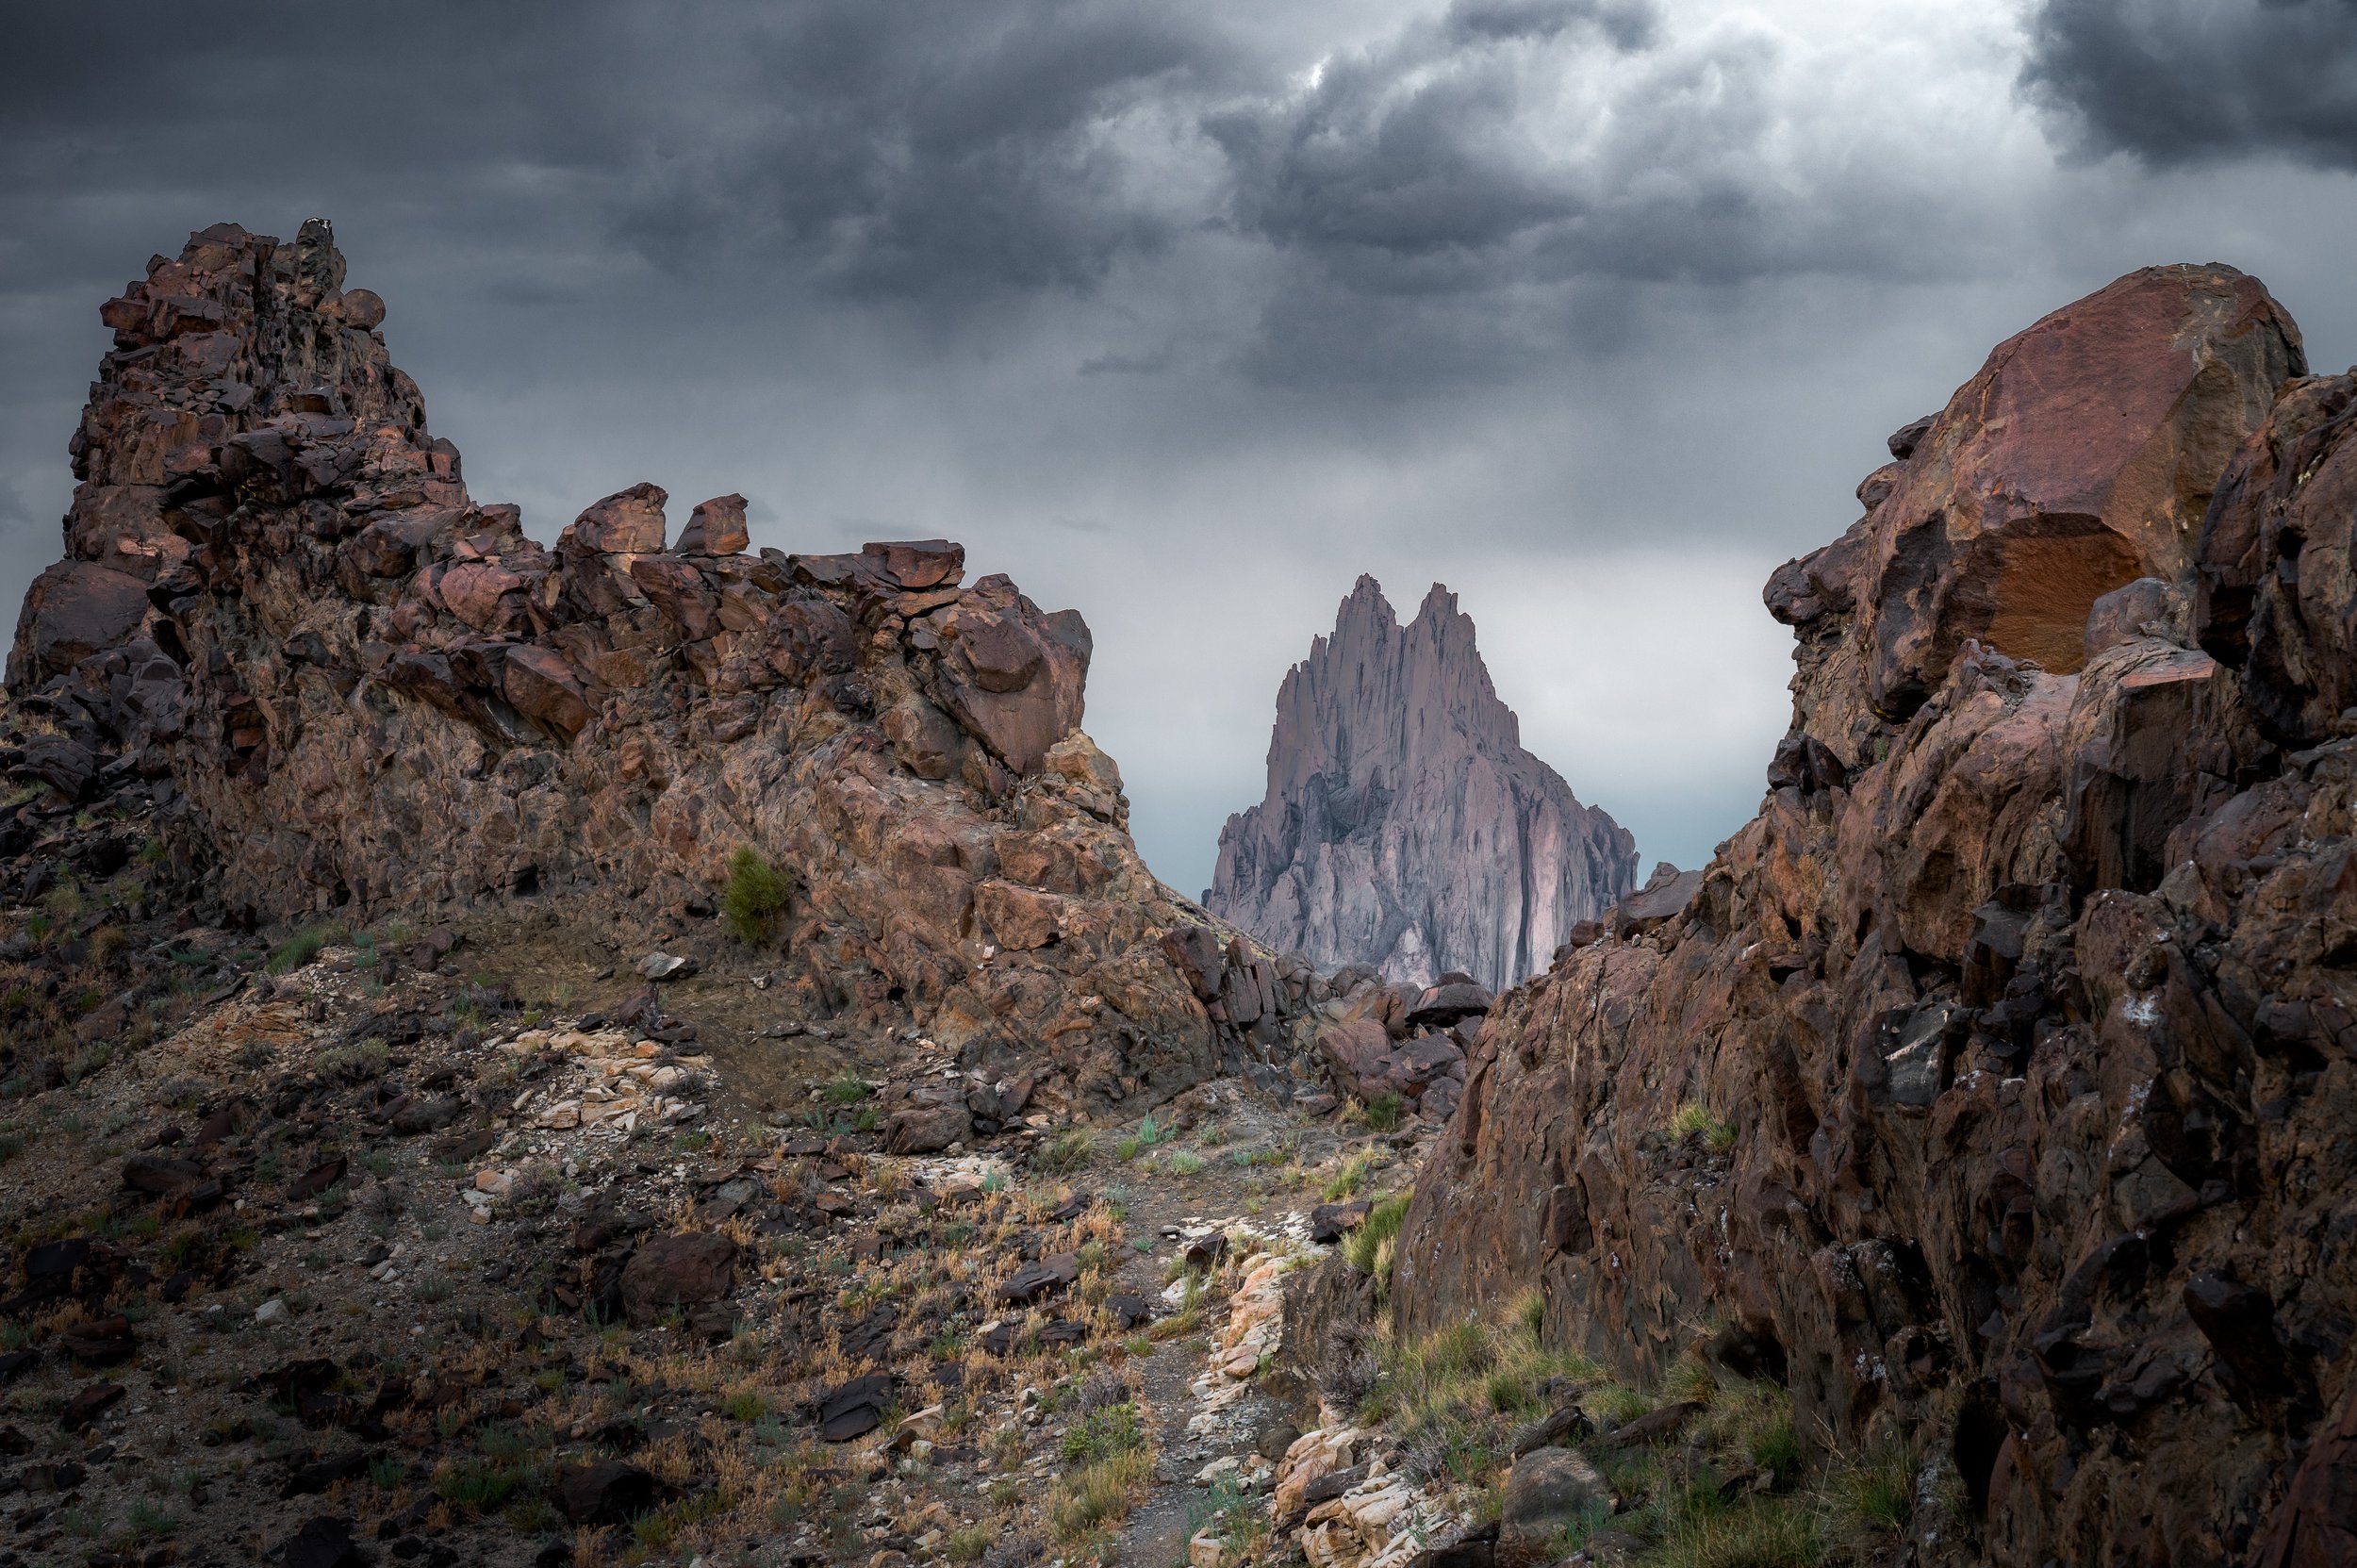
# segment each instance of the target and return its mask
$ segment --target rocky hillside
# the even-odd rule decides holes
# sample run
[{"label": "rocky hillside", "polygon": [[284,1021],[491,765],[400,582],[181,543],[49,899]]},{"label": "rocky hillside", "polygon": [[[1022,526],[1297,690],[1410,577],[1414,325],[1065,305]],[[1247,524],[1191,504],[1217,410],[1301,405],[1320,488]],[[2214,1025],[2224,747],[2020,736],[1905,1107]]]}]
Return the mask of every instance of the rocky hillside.
[{"label": "rocky hillside", "polygon": [[1288,672],[1278,693],[1265,799],[1224,827],[1208,908],[1280,950],[1296,950],[1322,966],[1364,963],[1395,981],[1427,983],[1452,971],[1498,990],[1544,966],[1579,921],[1594,916],[1630,888],[1637,860],[1633,838],[1600,809],[1582,806],[1558,773],[1520,746],[1517,717],[1497,698],[1475,645],[1474,623],[1438,584],[1404,628],[1373,578],[1362,575],[1341,607],[1332,637],[1314,638],[1310,656]]},{"label": "rocky hillside", "polygon": [[1043,612],[1001,575],[966,583],[963,549],[941,540],[875,544],[853,555],[748,554],[742,497],[706,500],[674,531],[663,489],[644,483],[591,504],[549,546],[525,535],[517,508],[472,500],[454,446],[429,434],[420,391],[387,357],[382,299],[344,285],[345,262],[316,220],[290,245],[226,223],[202,232],[102,308],[115,338],[71,449],[79,487],[66,526],[67,554],[31,587],[8,667],[20,718],[34,729],[8,760],[35,786],[13,806],[11,850],[129,789],[153,815],[157,851],[187,867],[208,922],[438,920],[531,900],[634,947],[706,931],[730,897],[739,931],[774,951],[781,1009],[801,1017],[912,1020],[975,1069],[1035,1075],[1045,1103],[1151,1103],[1227,1067],[1266,1070],[1315,985],[1162,889],[1133,851],[1119,771],[1080,729],[1091,635],[1077,611]]},{"label": "rocky hillside", "polygon": [[1816,1444],[1904,1443],[1920,1460],[1907,1530],[1917,1562],[2319,1563],[2350,1560],[2357,1461],[2357,1252],[2347,1245],[2356,1131],[2355,809],[2357,376],[2306,376],[2297,328],[2257,280],[2214,265],[2139,271],[2005,341],[1937,415],[1904,429],[1858,491],[1866,514],[1829,546],[1775,572],[1766,601],[1798,638],[1793,727],[1772,761],[1762,809],[1650,931],[1617,923],[1500,1003],[1470,1059],[1462,1106],[1419,1180],[1393,1286],[1409,1325],[1434,1328],[1538,1290],[1545,1337],[1649,1381],[1694,1365],[1788,1382]]}]

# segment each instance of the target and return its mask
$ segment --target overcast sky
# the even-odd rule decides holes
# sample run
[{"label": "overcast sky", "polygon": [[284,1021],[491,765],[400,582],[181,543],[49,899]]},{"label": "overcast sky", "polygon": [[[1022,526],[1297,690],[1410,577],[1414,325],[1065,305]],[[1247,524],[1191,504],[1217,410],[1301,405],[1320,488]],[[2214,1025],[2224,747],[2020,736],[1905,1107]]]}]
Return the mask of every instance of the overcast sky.
[{"label": "overcast sky", "polygon": [[593,498],[647,478],[689,503],[734,488],[753,498],[755,543],[805,551],[944,533],[1048,607],[1081,608],[1097,636],[1087,727],[1123,765],[1148,863],[1187,893],[1203,888],[1222,820],[1258,798],[1276,686],[1362,569],[1408,606],[1436,579],[1457,590],[1528,745],[1634,831],[1645,856],[1695,865],[1752,812],[1786,711],[1789,641],[1757,599],[1772,566],[1839,533],[1888,430],[1941,404],[2003,336],[2139,264],[2221,259],[2261,275],[2299,318],[2320,368],[2357,356],[2357,0],[994,0],[234,6],[33,0],[14,6],[0,86],[0,594],[8,603],[55,553],[71,484],[63,447],[106,338],[94,306],[194,228],[226,218],[285,238],[314,212],[334,220],[351,278],[387,298],[387,338],[484,501],[514,500],[544,540]]}]

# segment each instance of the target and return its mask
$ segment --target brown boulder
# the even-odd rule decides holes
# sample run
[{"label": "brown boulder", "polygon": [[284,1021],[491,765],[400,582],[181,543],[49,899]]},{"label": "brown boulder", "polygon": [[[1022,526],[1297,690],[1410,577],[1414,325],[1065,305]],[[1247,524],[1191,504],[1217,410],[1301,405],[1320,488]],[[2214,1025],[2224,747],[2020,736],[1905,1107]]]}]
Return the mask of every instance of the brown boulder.
[{"label": "brown boulder", "polygon": [[20,619],[8,679],[20,687],[62,672],[95,653],[123,644],[138,630],[150,606],[146,584],[134,575],[85,561],[57,563],[40,574],[28,589]]},{"label": "brown boulder", "polygon": [[2230,457],[2266,416],[2277,387],[2303,368],[2297,330],[2259,282],[2227,267],[2148,267],[2046,318],[1999,347],[1911,449],[1904,480],[1870,518],[1857,582],[1871,650],[1867,695],[1876,710],[1904,716],[1937,687],[1962,642],[1971,638],[2060,674],[2081,668],[2087,616],[2096,599],[2143,575],[2172,581],[2189,575],[2195,533]]},{"label": "brown boulder", "polygon": [[443,573],[437,588],[444,605],[453,616],[478,631],[493,631],[504,620],[503,596],[522,587],[522,579],[495,562],[473,562],[455,565]]},{"label": "brown boulder", "polygon": [[594,503],[561,533],[558,543],[559,553],[649,553],[661,552],[665,546],[667,524],[664,508],[668,493],[659,487],[642,482]]},{"label": "brown boulder", "polygon": [[569,741],[594,718],[594,711],[572,668],[553,650],[521,643],[508,650],[503,672],[503,687],[507,700],[521,714],[539,722]]},{"label": "brown boulder", "polygon": [[976,884],[974,905],[1000,948],[1013,951],[1033,950],[1050,945],[1060,935],[1062,914],[1066,900],[994,879]]},{"label": "brown boulder", "polygon": [[898,587],[912,591],[956,586],[964,572],[964,553],[963,545],[941,539],[872,543],[865,544],[862,552]]},{"label": "brown boulder", "polygon": [[886,1119],[883,1133],[887,1151],[898,1155],[931,1154],[973,1138],[973,1129],[969,1111],[963,1103],[911,1107],[896,1112]]},{"label": "brown boulder", "polygon": [[724,1299],[734,1290],[735,1243],[717,1232],[679,1232],[652,1238],[642,1243],[624,1267],[619,1284],[624,1313],[635,1326],[645,1326],[657,1322],[672,1311]]},{"label": "brown boulder", "polygon": [[745,552],[750,541],[746,520],[747,498],[733,493],[701,502],[694,509],[676,544],[676,553],[682,555],[732,555]]},{"label": "brown boulder", "polygon": [[605,1527],[626,1525],[653,1507],[660,1490],[655,1477],[646,1470],[618,1460],[606,1459],[560,1470],[550,1479],[549,1494],[568,1522],[578,1527]]}]

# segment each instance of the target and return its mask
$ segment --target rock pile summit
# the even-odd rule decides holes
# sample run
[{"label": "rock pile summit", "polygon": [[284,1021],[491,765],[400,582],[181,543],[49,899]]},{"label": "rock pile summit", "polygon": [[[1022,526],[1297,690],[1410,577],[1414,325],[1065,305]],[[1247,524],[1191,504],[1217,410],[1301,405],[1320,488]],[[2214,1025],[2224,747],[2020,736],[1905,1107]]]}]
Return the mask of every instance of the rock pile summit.
[{"label": "rock pile summit", "polygon": [[1474,623],[1436,583],[1413,619],[1402,627],[1376,580],[1363,574],[1341,605],[1332,637],[1314,638],[1309,657],[1287,672],[1277,696],[1265,800],[1229,820],[1222,832],[1214,882],[1203,900],[1210,910],[1280,949],[1297,950],[1321,966],[1368,964],[1393,981],[1426,984],[1454,970],[1499,990],[1543,967],[1579,922],[1595,916],[1633,886],[1635,841],[1601,809],[1581,805],[1559,774],[1521,747],[1517,717],[1497,698],[1475,644]]},{"label": "rock pile summit", "polygon": [[708,918],[738,851],[750,850],[793,888],[776,921],[783,1005],[816,1016],[909,1017],[975,1066],[1037,1072],[1047,1102],[1152,1101],[1279,1048],[1314,977],[1273,961],[1156,883],[1132,848],[1118,768],[1080,730],[1091,635],[1077,611],[1043,612],[1002,575],[966,582],[964,549],[948,541],[880,542],[849,554],[749,553],[743,497],[706,500],[673,536],[663,488],[640,483],[587,506],[550,547],[524,535],[517,507],[474,502],[453,444],[429,434],[420,388],[388,360],[379,296],[352,288],[326,224],[314,220],[288,244],[225,223],[201,232],[101,310],[116,336],[70,450],[79,485],[65,527],[68,554],[31,586],[8,666],[9,691],[47,728],[41,765],[73,802],[93,801],[124,778],[156,782],[160,834],[206,864],[217,914],[250,926],[334,911],[355,921],[552,899],[571,916]]}]

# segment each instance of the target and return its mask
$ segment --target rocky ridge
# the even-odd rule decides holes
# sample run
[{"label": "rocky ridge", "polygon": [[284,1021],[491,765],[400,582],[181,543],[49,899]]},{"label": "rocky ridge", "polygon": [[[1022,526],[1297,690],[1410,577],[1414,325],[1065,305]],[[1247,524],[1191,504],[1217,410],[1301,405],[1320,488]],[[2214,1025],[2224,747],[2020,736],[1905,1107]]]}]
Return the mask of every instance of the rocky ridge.
[{"label": "rocky ridge", "polygon": [[360,924],[397,913],[425,923],[537,899],[613,933],[708,921],[740,850],[785,880],[790,894],[756,911],[779,947],[780,1008],[808,1016],[915,1021],[977,1069],[1034,1075],[1044,1103],[1150,1103],[1226,1068],[1264,1071],[1296,1048],[1293,1024],[1320,988],[1308,965],[1279,962],[1160,887],[1134,853],[1118,768],[1080,730],[1091,637],[1077,612],[1044,613],[1001,575],[965,584],[963,549],[941,540],[877,543],[853,555],[748,554],[742,497],[707,500],[672,537],[663,489],[644,483],[593,503],[548,547],[524,535],[517,508],[473,502],[454,446],[429,434],[419,388],[388,360],[378,296],[351,288],[326,225],[314,220],[290,245],[227,223],[201,232],[101,310],[116,337],[71,447],[78,486],[61,559],[28,592],[8,669],[18,727],[5,762],[28,789],[0,832],[15,853],[74,813],[137,809],[163,852],[206,886],[202,922],[248,927],[327,915]]},{"label": "rocky ridge", "polygon": [[1492,1014],[1470,1062],[1462,1105],[1419,1179],[1393,1286],[1406,1326],[1427,1331],[1535,1292],[1546,1339],[1648,1383],[1702,1370],[1788,1383],[1805,1433],[1838,1448],[1895,1444],[1917,1459],[1906,1543],[1916,1562],[2325,1563],[2349,1555],[2357,1253],[2345,1244],[2357,1102],[2349,932],[2357,925],[2350,553],[2357,510],[2357,375],[2308,376],[2293,322],[2256,280],[2217,266],[2146,269],[2053,314],[2001,346],[1943,410],[1891,437],[1892,461],[1859,486],[1865,515],[1832,544],[1776,571],[1765,597],[1797,638],[1793,728],[1773,757],[1763,808],[1702,872],[1654,890],[1648,920],[1607,922]]},{"label": "rocky ridge", "polygon": [[1456,970],[1496,991],[1544,966],[1578,921],[1593,917],[1630,888],[1637,863],[1633,839],[1599,808],[1582,806],[1558,773],[1520,746],[1518,718],[1496,696],[1475,644],[1473,622],[1437,583],[1404,628],[1373,578],[1362,575],[1341,605],[1332,637],[1314,638],[1309,657],[1289,670],[1278,691],[1265,800],[1226,823],[1206,907],[1280,950],[1299,951],[1320,966],[1366,964],[1393,981],[1426,983]]}]

